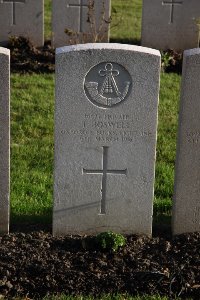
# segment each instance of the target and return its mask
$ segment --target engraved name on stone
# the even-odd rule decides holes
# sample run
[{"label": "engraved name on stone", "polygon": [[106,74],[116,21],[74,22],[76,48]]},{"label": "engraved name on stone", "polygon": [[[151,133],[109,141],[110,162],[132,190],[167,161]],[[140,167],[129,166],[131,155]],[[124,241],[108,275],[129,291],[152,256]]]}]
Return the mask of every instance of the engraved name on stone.
[{"label": "engraved name on stone", "polygon": [[88,73],[85,78],[84,86],[86,95],[88,99],[95,105],[102,108],[107,108],[112,107],[119,104],[127,98],[129,94],[131,89],[131,85],[132,81],[129,73],[122,65],[112,62],[103,62],[93,67]]},{"label": "engraved name on stone", "polygon": [[194,145],[198,145],[198,144],[200,141],[200,132],[196,131],[194,132],[187,132],[186,134],[186,138],[187,142]]}]

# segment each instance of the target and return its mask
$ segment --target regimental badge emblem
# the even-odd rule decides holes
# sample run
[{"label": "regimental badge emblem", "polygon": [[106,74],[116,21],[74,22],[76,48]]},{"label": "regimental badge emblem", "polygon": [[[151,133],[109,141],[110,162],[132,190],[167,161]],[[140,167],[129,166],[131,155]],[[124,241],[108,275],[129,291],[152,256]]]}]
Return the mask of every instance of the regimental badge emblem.
[{"label": "regimental badge emblem", "polygon": [[122,65],[112,62],[105,62],[97,65],[90,69],[85,78],[84,87],[85,93],[87,97],[93,104],[103,108],[107,108],[112,107],[119,104],[123,101],[129,96],[132,84],[131,77],[129,73]]}]

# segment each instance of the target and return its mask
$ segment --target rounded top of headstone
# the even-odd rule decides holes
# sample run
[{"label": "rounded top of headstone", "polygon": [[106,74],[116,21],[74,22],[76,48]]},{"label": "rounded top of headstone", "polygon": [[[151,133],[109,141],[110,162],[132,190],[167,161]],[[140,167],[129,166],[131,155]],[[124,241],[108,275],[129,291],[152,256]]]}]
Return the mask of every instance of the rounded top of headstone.
[{"label": "rounded top of headstone", "polygon": [[10,55],[10,50],[6,48],[2,47],[0,47],[0,54]]},{"label": "rounded top of headstone", "polygon": [[80,44],[67,46],[61,47],[56,49],[56,53],[57,55],[59,54],[77,51],[84,51],[96,49],[97,50],[109,49],[112,50],[125,50],[129,51],[145,53],[157,56],[161,56],[159,51],[151,48],[144,47],[132,45],[115,43],[90,43],[86,44]]},{"label": "rounded top of headstone", "polygon": [[2,47],[0,47],[0,54],[3,54],[10,55],[10,50],[6,48]]},{"label": "rounded top of headstone", "polygon": [[192,49],[189,49],[184,51],[184,56],[197,55],[199,55],[200,53],[200,48],[196,48]]}]

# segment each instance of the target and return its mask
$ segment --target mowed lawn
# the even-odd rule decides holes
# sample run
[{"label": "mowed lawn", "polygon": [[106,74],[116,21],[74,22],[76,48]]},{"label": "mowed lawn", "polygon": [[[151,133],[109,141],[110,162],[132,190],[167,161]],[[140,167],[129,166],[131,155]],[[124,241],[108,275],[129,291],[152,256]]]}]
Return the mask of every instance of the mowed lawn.
[{"label": "mowed lawn", "polygon": [[[11,220],[15,222],[29,221],[32,222],[51,222],[53,202],[53,154],[54,141],[53,137],[54,117],[54,74],[40,74],[26,75],[12,74],[11,79]],[[166,211],[168,215],[170,212],[171,202],[173,191],[174,169],[176,145],[177,119],[181,76],[174,74],[167,74],[161,73],[161,80],[158,131],[155,196],[155,212],[159,213]],[[141,14],[142,0],[112,0],[112,12],[113,18],[111,29],[111,41],[120,42],[139,43],[141,35]],[[49,0],[45,0],[45,38],[49,39],[51,35],[50,23],[51,11],[51,4]]]}]

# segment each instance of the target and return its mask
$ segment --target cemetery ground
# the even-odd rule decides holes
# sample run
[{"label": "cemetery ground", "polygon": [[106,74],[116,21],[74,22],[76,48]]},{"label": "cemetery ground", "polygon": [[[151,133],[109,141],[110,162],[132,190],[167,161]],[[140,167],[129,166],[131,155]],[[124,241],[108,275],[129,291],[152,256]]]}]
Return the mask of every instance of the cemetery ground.
[{"label": "cemetery ground", "polygon": [[[138,236],[128,236],[126,246],[117,251],[103,250],[98,247],[92,238],[78,236],[52,237],[51,231],[53,196],[53,165],[54,87],[53,58],[51,50],[47,50],[49,62],[44,70],[45,63],[41,64],[41,74],[35,74],[32,69],[30,73],[13,72],[11,77],[11,234],[0,237],[0,297],[14,298],[18,297],[35,298],[41,298],[48,294],[48,300],[52,294],[65,294],[70,295],[67,299],[79,295],[88,295],[100,298],[103,293],[105,299],[131,299],[129,295],[146,294],[155,296],[132,298],[133,299],[165,300],[177,298],[182,299],[200,299],[200,271],[199,267],[200,255],[200,233],[182,235],[172,239],[170,230],[171,206],[173,191],[178,109],[181,75],[174,73],[162,73],[161,78],[158,131],[153,234],[153,238]],[[111,36],[115,41],[120,41],[119,37],[130,42],[131,30],[126,28],[117,34],[117,27],[114,27]],[[141,9],[141,0],[133,1],[129,0],[129,5],[136,5],[136,11],[139,16]],[[136,25],[137,31],[134,35],[136,40],[140,39],[140,26]],[[120,7],[120,0],[113,0],[113,6]],[[49,12],[44,16],[49,24]],[[45,37],[50,37],[47,28]],[[112,298],[109,294],[120,295]],[[45,0],[45,5],[48,6],[50,2]],[[135,17],[135,24],[139,23]],[[65,299],[64,295],[58,299]],[[38,62],[37,71],[40,69]]]}]

